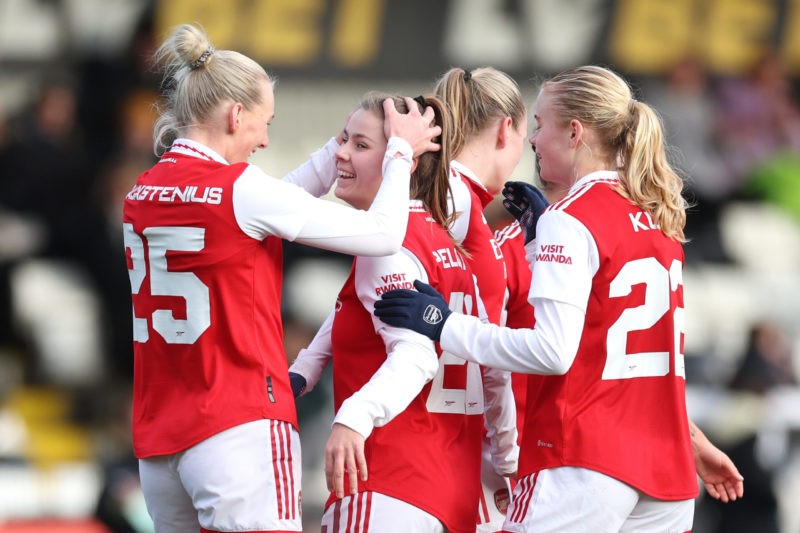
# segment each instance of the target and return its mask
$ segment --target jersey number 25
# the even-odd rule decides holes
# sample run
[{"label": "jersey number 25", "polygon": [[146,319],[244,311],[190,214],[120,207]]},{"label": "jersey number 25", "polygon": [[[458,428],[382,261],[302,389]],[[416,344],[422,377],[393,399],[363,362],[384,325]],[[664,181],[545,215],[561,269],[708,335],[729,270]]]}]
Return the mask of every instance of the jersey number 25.
[{"label": "jersey number 25", "polygon": [[[171,310],[161,309],[154,311],[150,317],[139,317],[134,307],[133,332],[135,342],[146,342],[150,339],[147,324],[148,318],[152,321],[153,328],[168,344],[193,344],[211,324],[209,289],[196,275],[190,272],[172,272],[167,269],[166,251],[201,251],[205,245],[205,232],[204,228],[188,227],[152,227],[144,229],[142,238],[135,232],[131,224],[124,223],[124,244],[131,254],[131,265],[129,272],[132,294],[138,294],[149,270],[150,293],[154,296],[173,296],[183,298],[186,306],[186,319],[175,319]],[[144,240],[147,244],[147,254],[145,254]]]}]

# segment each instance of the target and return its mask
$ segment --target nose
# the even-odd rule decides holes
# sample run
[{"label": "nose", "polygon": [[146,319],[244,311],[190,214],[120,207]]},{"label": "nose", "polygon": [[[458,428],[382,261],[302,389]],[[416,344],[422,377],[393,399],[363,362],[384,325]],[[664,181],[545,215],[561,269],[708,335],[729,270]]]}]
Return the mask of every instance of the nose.
[{"label": "nose", "polygon": [[346,148],[346,143],[344,143],[337,149],[335,153],[335,159],[340,160],[344,161],[349,159],[349,154]]},{"label": "nose", "polygon": [[528,141],[535,152],[536,150],[536,133],[535,131],[529,136]]}]

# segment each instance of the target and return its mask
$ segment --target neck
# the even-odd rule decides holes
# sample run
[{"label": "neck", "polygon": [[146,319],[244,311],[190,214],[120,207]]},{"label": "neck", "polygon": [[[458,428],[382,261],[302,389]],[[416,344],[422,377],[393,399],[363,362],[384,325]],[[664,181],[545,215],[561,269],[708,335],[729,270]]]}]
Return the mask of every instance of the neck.
[{"label": "neck", "polygon": [[204,145],[215,151],[227,161],[230,161],[228,150],[228,141],[230,136],[216,132],[203,128],[190,128],[181,136]]},{"label": "neck", "polygon": [[454,159],[471,170],[482,184],[485,186],[489,183],[494,173],[494,163],[492,158],[489,153],[485,143],[474,140],[465,145],[456,155]]}]

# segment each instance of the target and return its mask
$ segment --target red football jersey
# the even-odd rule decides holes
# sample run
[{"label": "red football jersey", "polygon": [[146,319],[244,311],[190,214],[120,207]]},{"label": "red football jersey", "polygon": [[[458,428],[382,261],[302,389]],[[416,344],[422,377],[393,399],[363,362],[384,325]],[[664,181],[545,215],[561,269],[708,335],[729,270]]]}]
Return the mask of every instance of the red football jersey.
[{"label": "red football jersey", "polygon": [[[683,362],[683,289],[682,280],[683,250],[681,244],[666,237],[644,211],[616,193],[617,180],[600,177],[587,180],[561,201],[551,206],[545,216],[556,209],[585,227],[596,245],[599,264],[592,280],[586,311],[586,320],[574,364],[564,376],[530,376],[519,474],[526,475],[539,470],[564,465],[583,467],[603,472],[661,500],[693,499],[698,493],[685,401],[685,374]],[[574,232],[559,225],[545,235],[538,235],[534,273],[539,285],[534,287],[534,296],[547,298],[564,293],[553,280],[567,281],[572,260],[582,260],[572,252],[581,248]]]},{"label": "red football jersey", "polygon": [[[481,437],[483,428],[483,410],[481,384],[478,366],[440,351],[437,344],[441,376],[427,383],[407,407],[388,423],[374,429],[365,442],[365,453],[370,475],[366,482],[359,481],[359,491],[375,491],[407,502],[437,517],[451,532],[471,532],[475,530],[480,486]],[[344,401],[361,389],[387,360],[387,348],[375,328],[371,312],[358,297],[355,276],[360,258],[355,258],[350,275],[339,295],[332,331],[334,402],[337,413]],[[429,282],[460,312],[476,314],[474,283],[468,266],[454,246],[447,233],[420,208],[412,208],[403,247],[427,274]],[[373,287],[376,293],[396,287],[406,276],[388,270],[375,282],[385,284]],[[407,279],[400,285],[411,286]],[[336,499],[332,493],[329,504]]]},{"label": "red football jersey", "polygon": [[506,272],[502,253],[484,216],[483,211],[493,198],[491,194],[477,182],[466,175],[460,165],[453,163],[451,167],[451,175],[460,180],[469,190],[471,198],[468,212],[463,212],[460,216],[469,218],[465,235],[455,235],[469,256],[467,259],[477,279],[480,295],[490,322],[499,325],[504,304],[506,291]]},{"label": "red football jersey", "polygon": [[[535,323],[533,307],[528,303],[528,295],[532,276],[529,264],[525,256],[524,241],[524,234],[517,221],[495,232],[495,239],[501,249],[506,267],[508,295],[503,313],[503,325],[513,328],[533,328]],[[511,374],[512,388],[515,401],[517,420],[518,442],[521,443],[524,427],[524,416],[526,405],[528,374],[515,372]]]},{"label": "red football jersey", "polygon": [[125,200],[123,217],[126,252],[131,281],[134,316],[134,346],[133,441],[136,457],[143,458],[179,452],[227,428],[261,418],[281,420],[297,425],[294,401],[288,379],[280,310],[282,275],[282,243],[276,236],[258,240],[245,235],[235,220],[232,199],[233,183],[247,167],[245,163],[231,165],[182,153],[168,152],[152,169],[143,173]]}]

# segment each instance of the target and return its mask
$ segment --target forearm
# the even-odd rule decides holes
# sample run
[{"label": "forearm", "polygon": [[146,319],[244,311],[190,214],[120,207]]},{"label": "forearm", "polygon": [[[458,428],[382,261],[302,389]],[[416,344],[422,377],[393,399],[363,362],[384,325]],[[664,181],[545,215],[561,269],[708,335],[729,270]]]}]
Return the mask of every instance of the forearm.
[{"label": "forearm", "polygon": [[335,162],[335,153],[339,146],[335,139],[331,138],[323,147],[312,153],[308,161],[298,167],[283,177],[283,181],[297,185],[301,187],[314,196],[318,197],[327,193],[337,177]]}]

